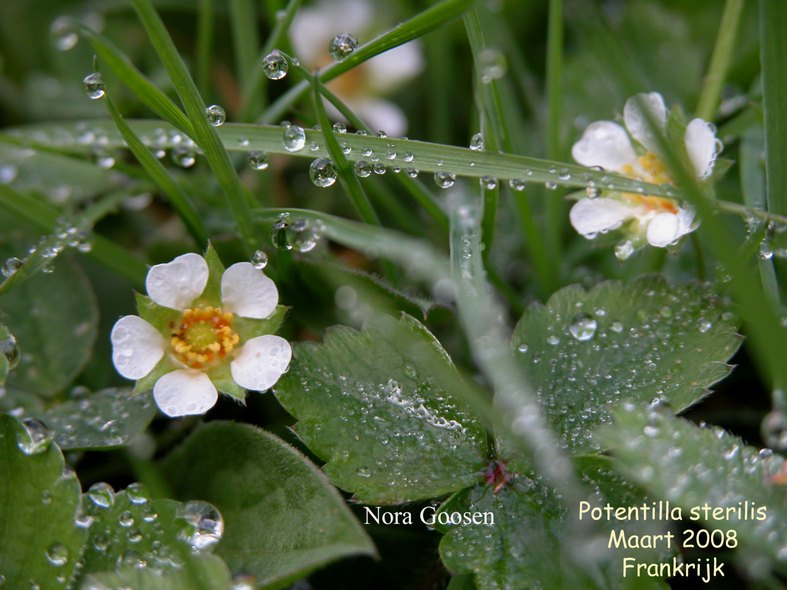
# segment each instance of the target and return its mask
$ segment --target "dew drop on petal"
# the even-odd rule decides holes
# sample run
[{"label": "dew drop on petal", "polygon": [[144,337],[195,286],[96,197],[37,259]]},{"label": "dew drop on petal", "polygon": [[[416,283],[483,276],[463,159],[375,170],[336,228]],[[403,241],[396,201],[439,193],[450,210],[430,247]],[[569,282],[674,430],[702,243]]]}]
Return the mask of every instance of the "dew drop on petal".
[{"label": "dew drop on petal", "polygon": [[275,80],[283,79],[287,74],[289,65],[287,59],[277,50],[275,50],[262,59],[261,65],[264,73],[268,79]]},{"label": "dew drop on petal", "polygon": [[223,517],[215,507],[207,502],[195,500],[186,503],[177,511],[177,517],[186,522],[179,536],[190,545],[196,551],[201,551],[213,548],[221,539],[224,529]]},{"label": "dew drop on petal", "polygon": [[93,100],[99,99],[105,96],[106,90],[102,76],[99,72],[93,72],[83,78],[83,87],[88,97]]},{"label": "dew drop on petal", "polygon": [[358,40],[352,35],[348,33],[338,33],[331,41],[329,45],[329,52],[332,58],[337,61],[341,61],[348,57],[358,46]]},{"label": "dew drop on petal", "polygon": [[311,181],[315,186],[323,188],[330,187],[336,182],[337,176],[337,172],[335,166],[332,161],[326,158],[317,158],[311,162],[309,169],[309,177]]},{"label": "dew drop on petal", "polygon": [[292,124],[285,124],[282,135],[282,146],[289,152],[297,152],[303,149],[306,143],[306,134],[302,127]]},{"label": "dew drop on petal", "polygon": [[254,170],[260,171],[265,170],[269,167],[269,157],[267,153],[263,151],[253,150],[248,153],[248,162],[250,167]]},{"label": "dew drop on petal", "polygon": [[17,446],[25,455],[33,455],[41,453],[47,450],[51,445],[53,438],[52,434],[43,422],[33,418],[27,418],[22,421],[22,429],[17,432]]},{"label": "dew drop on petal", "polygon": [[214,104],[206,107],[205,112],[206,117],[210,125],[216,127],[223,125],[226,120],[226,112],[221,106]]},{"label": "dew drop on petal", "polygon": [[569,326],[569,332],[576,340],[584,342],[592,339],[595,334],[598,327],[597,322],[593,316],[587,313],[581,312],[574,316]]}]

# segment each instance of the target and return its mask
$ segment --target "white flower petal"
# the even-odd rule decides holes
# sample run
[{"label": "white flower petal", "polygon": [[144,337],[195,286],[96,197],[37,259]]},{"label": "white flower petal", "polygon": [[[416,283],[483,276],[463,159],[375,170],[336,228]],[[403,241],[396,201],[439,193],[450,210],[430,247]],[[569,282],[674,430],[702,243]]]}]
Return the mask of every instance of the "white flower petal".
[{"label": "white flower petal", "polygon": [[716,157],[716,137],[711,125],[702,119],[696,118],[691,121],[686,128],[685,137],[685,143],[689,158],[696,172],[698,178],[703,179],[707,177],[711,174]]},{"label": "white flower petal", "polygon": [[203,414],[215,405],[218,398],[218,393],[212,382],[204,373],[189,369],[182,369],[170,372],[161,377],[156,383],[153,390],[154,399],[159,408],[168,416],[173,417]]},{"label": "white flower petal", "polygon": [[676,239],[677,239],[693,231],[699,225],[694,223],[695,211],[690,207],[686,207],[684,208],[679,208],[678,215],[678,230]]},{"label": "white flower petal", "polygon": [[247,262],[235,263],[225,270],[221,280],[221,296],[224,309],[244,317],[262,319],[269,317],[274,311],[278,302],[278,292],[274,282],[251,264]]},{"label": "white flower petal", "polygon": [[166,348],[166,342],[164,338],[153,326],[143,319],[137,316],[129,315],[121,318],[116,322],[111,332],[112,354],[113,362],[116,369],[124,378],[137,380],[145,377],[156,365],[163,356]]},{"label": "white flower petal", "polygon": [[574,204],[570,211],[570,221],[576,231],[586,237],[591,238],[600,232],[612,230],[620,226],[625,220],[635,216],[636,209],[626,204],[616,200],[607,198],[596,198],[594,199],[583,199]]},{"label": "white flower petal", "polygon": [[598,121],[589,125],[585,130],[581,139],[572,146],[572,156],[579,164],[590,167],[595,166],[600,166],[605,169],[619,171],[627,164],[635,165],[638,160],[626,131],[619,125],[610,121]]},{"label": "white flower petal", "polygon": [[285,339],[275,335],[265,335],[248,340],[243,346],[237,358],[232,361],[230,367],[233,380],[240,386],[250,390],[264,391],[272,387],[287,369],[292,355],[291,347]]},{"label": "white flower petal", "polygon": [[383,130],[389,137],[401,137],[406,133],[408,124],[407,118],[402,110],[394,104],[388,101],[372,99],[349,101],[348,104],[356,113],[372,129],[378,131]]},{"label": "white flower petal", "polygon": [[397,47],[374,57],[366,63],[366,70],[369,88],[376,94],[388,94],[422,72],[424,68],[423,47],[417,40]]},{"label": "white flower petal", "polygon": [[[631,136],[648,150],[654,153],[659,154],[657,137],[657,133],[663,133],[666,127],[667,111],[663,98],[657,93],[640,93],[628,99],[624,107],[624,123]],[[647,109],[653,120],[654,129],[642,109]]]},{"label": "white flower petal", "polygon": [[182,310],[187,308],[193,301],[201,295],[207,283],[208,277],[208,268],[207,263],[203,257],[194,253],[188,253],[177,257],[169,263],[156,265],[149,270],[146,280],[147,293],[154,302],[165,307]]},{"label": "white flower petal", "polygon": [[681,223],[678,215],[667,212],[657,214],[648,224],[646,234],[648,242],[652,245],[658,247],[664,247],[676,241],[680,236],[679,232]]}]

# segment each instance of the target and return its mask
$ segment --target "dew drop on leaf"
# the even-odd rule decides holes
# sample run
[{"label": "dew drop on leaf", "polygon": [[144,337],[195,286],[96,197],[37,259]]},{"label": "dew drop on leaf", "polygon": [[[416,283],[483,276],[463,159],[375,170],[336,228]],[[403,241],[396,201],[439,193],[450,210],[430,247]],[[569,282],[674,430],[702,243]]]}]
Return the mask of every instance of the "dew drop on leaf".
[{"label": "dew drop on leaf", "polygon": [[306,143],[306,136],[302,127],[287,123],[284,127],[282,135],[282,144],[285,150],[289,152],[297,152],[303,149]]},{"label": "dew drop on leaf", "polygon": [[452,187],[455,183],[455,176],[453,173],[444,171],[435,172],[434,177],[435,182],[439,188],[446,189]]},{"label": "dew drop on leaf", "polygon": [[22,429],[17,432],[17,446],[24,454],[29,455],[39,454],[45,451],[50,447],[53,438],[52,434],[43,422],[33,418],[27,418],[22,421]]},{"label": "dew drop on leaf", "polygon": [[569,328],[569,332],[576,340],[584,342],[592,339],[596,333],[598,326],[597,322],[593,316],[587,313],[582,312],[575,315],[571,321]]},{"label": "dew drop on leaf", "polygon": [[181,531],[180,537],[190,544],[194,550],[199,551],[210,549],[216,545],[221,539],[224,529],[223,517],[215,507],[207,502],[194,500],[187,503],[178,510],[177,516],[187,524]]},{"label": "dew drop on leaf", "polygon": [[89,499],[95,507],[103,509],[111,507],[114,503],[114,489],[108,484],[104,482],[98,482],[90,486],[90,487],[87,491],[87,495]]},{"label": "dew drop on leaf", "polygon": [[20,356],[19,349],[17,345],[15,337],[9,334],[6,338],[0,339],[0,353],[7,358],[9,369],[13,369],[18,364]]},{"label": "dew drop on leaf", "polygon": [[226,112],[221,106],[214,104],[206,107],[205,112],[206,117],[208,121],[211,126],[218,127],[224,124],[226,120]]},{"label": "dew drop on leaf", "polygon": [[62,567],[68,562],[69,554],[67,547],[60,543],[54,543],[46,550],[46,557],[48,562],[55,567]]},{"label": "dew drop on leaf", "polygon": [[263,151],[253,150],[248,153],[248,162],[250,167],[254,170],[260,171],[265,170],[269,167],[269,157],[267,153]]},{"label": "dew drop on leaf", "polygon": [[510,188],[515,191],[520,192],[525,190],[527,184],[523,180],[519,179],[510,179],[508,182]]},{"label": "dew drop on leaf", "polygon": [[93,100],[99,99],[105,96],[106,90],[102,76],[99,72],[93,72],[83,78],[83,87],[88,97]]},{"label": "dew drop on leaf", "polygon": [[359,160],[355,162],[354,167],[355,172],[358,177],[365,178],[370,176],[372,172],[371,166],[369,162],[364,160]]}]

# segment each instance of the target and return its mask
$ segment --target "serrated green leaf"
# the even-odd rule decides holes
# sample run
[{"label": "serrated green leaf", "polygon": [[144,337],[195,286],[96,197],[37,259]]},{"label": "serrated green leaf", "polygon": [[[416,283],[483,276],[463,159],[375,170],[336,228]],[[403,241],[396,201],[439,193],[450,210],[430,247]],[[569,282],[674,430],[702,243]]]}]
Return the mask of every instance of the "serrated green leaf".
[{"label": "serrated green leaf", "polygon": [[283,406],[300,421],[295,426],[296,433],[318,457],[326,461],[325,471],[336,485],[353,493],[365,503],[393,504],[447,494],[477,481],[484,467],[485,433],[478,420],[456,393],[465,386],[447,354],[426,328],[410,316],[403,315],[399,321],[387,316],[379,316],[365,326],[363,332],[339,326],[327,332],[323,344],[301,344],[294,347],[294,357],[289,370],[274,389]]},{"label": "serrated green leaf", "polygon": [[115,572],[106,572],[87,575],[82,587],[85,590],[92,590],[108,588],[122,588],[126,590],[195,590],[195,580],[201,584],[200,588],[215,590],[227,590],[231,585],[230,574],[225,563],[215,555],[202,555],[190,559],[188,564],[184,567],[179,569],[170,569],[162,573],[146,568],[127,567]]},{"label": "serrated green leaf", "polygon": [[601,447],[591,438],[599,425],[611,421],[610,408],[623,398],[635,397],[646,402],[660,397],[679,411],[697,402],[707,393],[707,388],[727,375],[731,367],[725,363],[737,349],[740,339],[730,321],[722,319],[722,310],[714,294],[700,285],[671,286],[660,276],[646,276],[627,284],[613,281],[601,283],[588,292],[577,286],[564,288],[551,297],[546,306],[535,304],[528,309],[514,331],[512,345],[529,382],[536,392],[552,426],[568,450],[575,453],[594,452]]},{"label": "serrated green leaf", "polygon": [[58,445],[64,449],[97,449],[117,447],[127,444],[132,437],[144,431],[156,413],[156,407],[150,396],[131,396],[131,390],[127,388],[108,388],[96,392],[78,400],[70,400],[50,408],[38,416],[51,430]]},{"label": "serrated green leaf", "polygon": [[34,583],[43,590],[63,588],[71,578],[85,542],[86,532],[75,524],[79,503],[80,484],[73,472],[64,473],[65,463],[60,450],[54,445],[40,447],[41,451],[28,455],[18,447],[18,440],[27,437],[23,425],[10,416],[0,415],[0,575],[6,588],[30,588]]},{"label": "serrated green leaf", "polygon": [[[473,574],[478,590],[493,590],[505,588],[667,588],[663,581],[647,578],[623,578],[622,559],[631,556],[656,561],[670,553],[665,547],[655,550],[610,550],[608,546],[609,532],[618,523],[609,523],[590,537],[588,526],[582,526],[578,519],[578,510],[568,515],[558,496],[541,483],[524,476],[517,476],[495,495],[491,486],[483,484],[457,494],[439,509],[446,515],[456,512],[484,515],[491,513],[494,525],[475,523],[437,527],[447,535],[440,542],[440,554],[447,568],[456,575]],[[576,462],[583,480],[589,489],[588,501],[594,506],[608,501],[618,506],[631,506],[643,503],[643,494],[612,471],[605,457],[583,457]],[[626,533],[644,535],[660,532],[659,526],[651,522],[624,523]],[[584,545],[595,541],[598,547],[590,555]],[[577,557],[585,551],[582,561]]]},{"label": "serrated green leaf", "polygon": [[223,422],[212,422],[200,426],[184,443],[164,460],[162,471],[180,497],[199,497],[214,504],[225,518],[225,533],[215,552],[224,558],[232,571],[245,571],[255,575],[259,584],[278,587],[301,577],[320,566],[343,557],[360,554],[376,554],[373,545],[335,490],[301,454],[274,436],[252,426]]},{"label": "serrated green leaf", "polygon": [[[20,349],[24,351],[18,367],[9,377],[8,384],[44,397],[51,397],[70,383],[88,361],[97,332],[98,312],[92,288],[77,264],[68,257],[60,256],[52,273],[36,275],[0,298],[0,312],[6,316],[4,321],[15,336]],[[19,253],[19,245],[0,243],[0,259]]]},{"label": "serrated green leaf", "polygon": [[[701,428],[662,409],[645,409],[633,404],[626,404],[614,413],[615,423],[603,429],[601,438],[613,452],[616,466],[625,474],[657,496],[679,505],[684,510],[684,520],[691,520],[691,508],[700,507],[699,517],[711,527],[723,530],[734,530],[741,541],[763,556],[770,556],[774,567],[787,572],[787,495],[784,490],[783,475],[787,464],[783,457],[747,446],[738,438],[718,428]],[[722,509],[718,519],[701,511],[706,502],[709,507]],[[727,508],[734,509],[730,514],[725,513]]]}]

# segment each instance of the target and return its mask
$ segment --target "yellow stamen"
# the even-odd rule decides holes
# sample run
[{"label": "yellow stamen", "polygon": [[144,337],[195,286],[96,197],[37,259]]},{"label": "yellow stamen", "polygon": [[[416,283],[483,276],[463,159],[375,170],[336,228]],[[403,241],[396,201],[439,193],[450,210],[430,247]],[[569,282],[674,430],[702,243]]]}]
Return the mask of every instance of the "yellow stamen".
[{"label": "yellow stamen", "polygon": [[170,343],[175,357],[188,367],[195,369],[202,369],[227,356],[239,342],[240,338],[232,329],[233,314],[210,306],[186,309],[183,313],[179,322],[171,325],[172,330]]},{"label": "yellow stamen", "polygon": [[[641,179],[647,182],[655,184],[674,184],[664,163],[653,152],[647,152],[645,155],[638,157],[637,161],[641,169],[637,172],[631,164],[624,165],[621,171],[624,175]],[[644,208],[648,211],[657,213],[668,212],[677,215],[678,209],[677,203],[673,199],[655,196],[644,196],[633,193],[623,193],[622,195],[625,200],[633,205]]]}]

